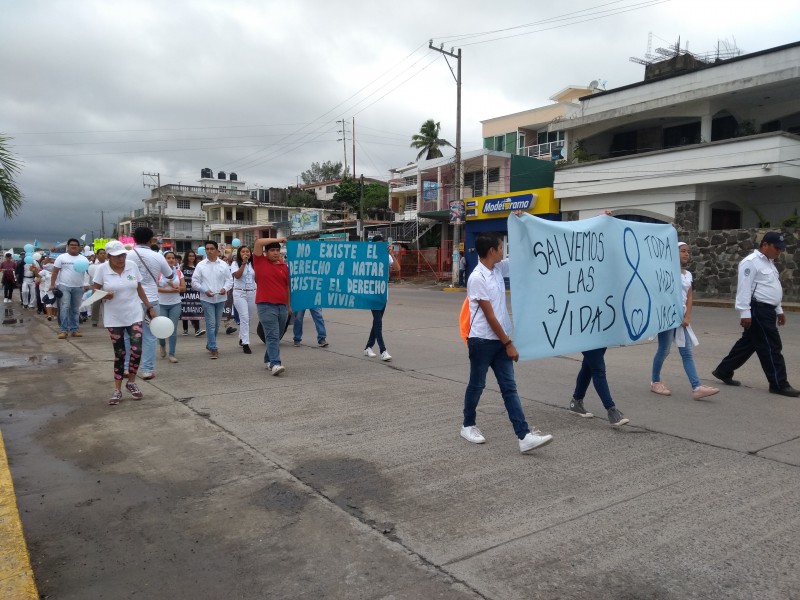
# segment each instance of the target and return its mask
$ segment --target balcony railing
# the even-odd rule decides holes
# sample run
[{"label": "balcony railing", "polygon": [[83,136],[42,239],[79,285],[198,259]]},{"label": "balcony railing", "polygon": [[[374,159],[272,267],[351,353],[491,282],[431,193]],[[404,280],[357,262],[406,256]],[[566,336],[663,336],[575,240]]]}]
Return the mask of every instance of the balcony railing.
[{"label": "balcony railing", "polygon": [[252,226],[256,224],[255,221],[249,220],[223,220],[217,219],[215,220],[210,220],[205,223],[209,226]]},{"label": "balcony railing", "polygon": [[521,155],[529,157],[538,158],[544,157],[550,159],[554,151],[563,148],[567,142],[563,140],[546,143],[523,147],[520,152]]}]

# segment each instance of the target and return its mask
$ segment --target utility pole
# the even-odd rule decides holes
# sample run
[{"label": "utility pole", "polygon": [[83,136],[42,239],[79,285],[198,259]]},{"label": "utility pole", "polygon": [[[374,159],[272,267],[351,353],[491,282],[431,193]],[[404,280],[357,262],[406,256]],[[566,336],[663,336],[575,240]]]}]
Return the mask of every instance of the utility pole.
[{"label": "utility pole", "polygon": [[[155,184],[157,192],[158,220],[158,232],[163,237],[164,233],[163,228],[163,215],[164,211],[162,203],[160,177],[160,173],[146,173],[142,172],[143,177],[149,177],[153,182],[155,178]],[[144,187],[153,187],[153,184],[149,184],[143,183]]]},{"label": "utility pole", "polygon": [[348,173],[347,157],[346,138],[346,122],[343,117],[343,119],[337,121],[337,124],[341,123],[343,129],[339,132],[343,135],[341,139],[336,141],[343,141],[344,168],[343,173],[346,174]]},{"label": "utility pole", "polygon": [[105,239],[104,219],[104,211],[101,210],[101,239]]},{"label": "utility pole", "polygon": [[355,146],[355,120],[352,116],[352,159],[353,173],[353,177],[355,180],[356,173],[356,169]]},{"label": "utility pole", "polygon": [[360,180],[360,216],[362,224],[361,228],[362,236],[362,242],[365,238],[365,229],[364,225],[365,221],[364,214],[364,177],[361,173]]},{"label": "utility pole", "polygon": [[461,87],[462,83],[461,72],[461,65],[462,51],[459,47],[456,54],[453,47],[449,52],[443,50],[443,44],[438,48],[434,47],[430,39],[429,49],[439,52],[445,56],[446,61],[448,56],[457,59],[457,69],[455,74],[448,60],[448,65],[454,77],[457,87],[457,123],[455,157],[455,183],[457,187],[457,215],[452,221],[453,227],[452,274],[452,287],[456,287],[458,283],[458,274],[459,252],[458,248],[460,237],[461,217],[464,213],[463,184],[463,172],[461,156]]}]

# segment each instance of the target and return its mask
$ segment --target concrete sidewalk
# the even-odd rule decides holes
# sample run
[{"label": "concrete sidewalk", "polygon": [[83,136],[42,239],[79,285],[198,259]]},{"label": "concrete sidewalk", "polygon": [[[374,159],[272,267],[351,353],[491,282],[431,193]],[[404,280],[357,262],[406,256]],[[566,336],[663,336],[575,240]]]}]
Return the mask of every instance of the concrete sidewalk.
[{"label": "concrete sidewalk", "polygon": [[[325,311],[331,347],[316,349],[312,322],[306,320],[306,346],[281,345],[287,375],[275,378],[263,371],[260,354],[242,355],[233,336],[222,336],[220,361],[208,361],[201,339],[179,336],[177,365],[159,360],[156,380],[142,384],[145,400],[107,407],[111,386],[110,342],[104,329],[84,328],[84,338],[59,342],[52,327],[34,317],[3,330],[1,351],[20,365],[6,369],[0,419],[40,594],[60,598],[741,598],[790,598],[800,596],[796,552],[800,523],[800,443],[796,399],[770,395],[755,358],[736,374],[744,383],[702,402],[693,402],[676,351],[663,370],[674,396],[665,399],[648,392],[652,344],[608,350],[607,362],[612,392],[633,426],[615,431],[604,419],[578,419],[565,410],[578,367],[576,355],[518,364],[516,377],[529,422],[556,436],[555,443],[529,456],[521,455],[492,378],[479,407],[479,424],[489,442],[473,447],[457,436],[467,369],[466,351],[456,332],[461,295],[393,285],[383,330],[394,361],[385,363],[361,355],[371,320],[363,311]],[[733,310],[698,307],[693,321],[701,342],[695,355],[704,383],[715,384],[708,374],[740,333]],[[790,317],[782,333],[794,385],[800,385],[800,319]],[[591,390],[586,408],[603,412]]]}]

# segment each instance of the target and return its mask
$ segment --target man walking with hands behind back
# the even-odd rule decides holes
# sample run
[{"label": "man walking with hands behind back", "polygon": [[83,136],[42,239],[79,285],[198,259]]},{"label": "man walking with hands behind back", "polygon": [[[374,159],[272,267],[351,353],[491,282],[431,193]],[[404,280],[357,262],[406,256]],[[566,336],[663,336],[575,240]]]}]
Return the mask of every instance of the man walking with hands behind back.
[{"label": "man walking with hands behind back", "polygon": [[789,384],[782,349],[782,343],[777,327],[785,324],[786,319],[781,305],[782,297],[782,288],[774,262],[786,248],[784,235],[776,232],[768,232],[763,236],[760,247],[738,264],[738,284],[735,307],[740,313],[740,324],[744,331],[741,337],[713,372],[713,376],[728,385],[739,386],[740,382],[733,379],[734,371],[744,365],[754,352],[758,355],[763,370],[769,383],[769,392],[791,397],[799,397],[800,393]]},{"label": "man walking with hands behind back", "polygon": [[509,270],[508,259],[503,258],[502,240],[495,233],[482,233],[476,238],[475,247],[480,260],[467,281],[467,294],[470,305],[470,328],[467,340],[470,364],[470,375],[464,401],[464,417],[460,435],[469,442],[480,444],[486,440],[476,425],[476,409],[485,385],[487,371],[491,366],[497,380],[510,421],[519,440],[519,449],[523,453],[550,443],[554,437],[537,431],[531,432],[525,418],[517,391],[512,363],[519,360],[519,355],[508,333],[511,329],[511,322],[507,310],[504,278],[508,276]]},{"label": "man walking with hands behind back", "polygon": [[206,258],[197,265],[192,277],[192,288],[199,292],[207,329],[207,347],[211,359],[217,359],[219,355],[217,341],[225,304],[227,300],[228,292],[233,288],[233,278],[228,265],[220,256],[218,243],[209,239],[205,244]]}]

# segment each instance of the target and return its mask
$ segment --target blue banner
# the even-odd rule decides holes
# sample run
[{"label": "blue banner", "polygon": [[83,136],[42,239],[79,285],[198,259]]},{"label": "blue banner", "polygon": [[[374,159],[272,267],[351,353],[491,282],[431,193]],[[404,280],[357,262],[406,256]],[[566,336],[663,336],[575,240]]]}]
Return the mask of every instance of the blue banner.
[{"label": "blue banner", "polygon": [[293,310],[313,308],[347,308],[380,310],[387,303],[389,270],[388,248],[386,243],[328,241],[287,241],[287,260],[290,274],[291,306]]},{"label": "blue banner", "polygon": [[515,346],[524,360],[571,353],[609,346],[630,344],[679,326],[683,318],[681,284],[676,231],[672,225],[647,224],[621,220],[605,215],[575,222],[552,222],[523,213],[520,217],[512,214],[508,220],[509,244],[511,249],[510,274]]}]

